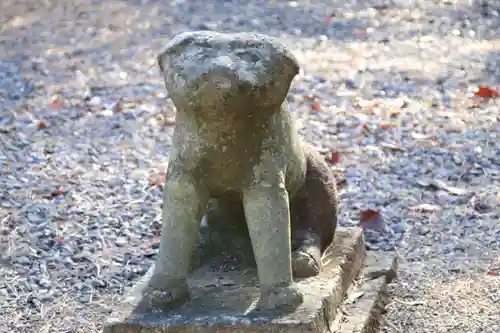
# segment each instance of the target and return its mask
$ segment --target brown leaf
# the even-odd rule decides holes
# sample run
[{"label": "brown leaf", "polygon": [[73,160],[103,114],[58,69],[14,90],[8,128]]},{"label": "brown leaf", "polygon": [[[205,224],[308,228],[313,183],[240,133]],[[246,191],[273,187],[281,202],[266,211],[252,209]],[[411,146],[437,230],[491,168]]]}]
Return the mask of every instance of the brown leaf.
[{"label": "brown leaf", "polygon": [[372,209],[368,210],[362,211],[360,213],[360,218],[359,225],[364,229],[384,230],[385,228],[385,223],[379,211],[371,210]]},{"label": "brown leaf", "polygon": [[399,116],[401,113],[401,111],[400,110],[396,108],[392,108],[390,112],[390,116],[391,118],[395,118]]},{"label": "brown leaf", "polygon": [[393,125],[389,124],[380,124],[379,127],[379,129],[386,131],[392,129],[393,127]]},{"label": "brown leaf", "polygon": [[114,112],[118,113],[122,111],[122,99],[119,99],[115,104],[113,107],[113,112]]},{"label": "brown leaf", "polygon": [[500,275],[498,271],[494,270],[489,270],[486,274],[486,275],[491,276],[498,276]]},{"label": "brown leaf", "polygon": [[476,91],[474,94],[475,96],[487,98],[498,97],[499,95],[498,91],[489,87],[485,86],[480,86]]},{"label": "brown leaf", "polygon": [[54,190],[44,198],[48,199],[52,199],[59,196],[63,195],[66,192],[63,189],[59,188]]},{"label": "brown leaf", "polygon": [[336,178],[336,185],[338,188],[342,188],[347,185],[347,180],[344,178]]},{"label": "brown leaf", "polygon": [[340,154],[341,153],[333,151],[335,152],[331,152],[330,156],[326,158],[326,161],[330,164],[339,164],[340,162]]},{"label": "brown leaf", "polygon": [[379,216],[379,212],[378,211],[370,210],[360,211],[360,219],[361,221],[365,221],[373,219]]},{"label": "brown leaf", "polygon": [[64,237],[60,236],[56,236],[55,238],[54,236],[54,242],[58,244],[64,244],[65,240]]},{"label": "brown leaf", "polygon": [[335,13],[333,13],[329,15],[325,18],[325,23],[329,23],[335,16]]},{"label": "brown leaf", "polygon": [[59,188],[60,189],[54,189],[56,190],[52,191],[51,196],[54,197],[59,196],[64,194],[65,192],[64,190]]}]

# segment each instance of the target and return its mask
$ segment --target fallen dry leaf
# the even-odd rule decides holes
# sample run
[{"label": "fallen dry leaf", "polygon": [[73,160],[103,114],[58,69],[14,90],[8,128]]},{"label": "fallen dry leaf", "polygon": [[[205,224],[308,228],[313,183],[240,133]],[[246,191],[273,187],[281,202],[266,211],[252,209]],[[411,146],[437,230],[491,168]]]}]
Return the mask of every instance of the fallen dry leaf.
[{"label": "fallen dry leaf", "polygon": [[391,124],[380,124],[379,127],[379,129],[386,131],[392,129],[393,127],[393,125]]},{"label": "fallen dry leaf", "polygon": [[331,152],[329,156],[326,159],[326,161],[330,164],[339,164],[340,162],[340,154],[341,153],[333,151],[335,152]]},{"label": "fallen dry leaf", "polygon": [[336,178],[336,184],[337,188],[341,188],[347,185],[347,180],[344,178]]},{"label": "fallen dry leaf", "polygon": [[54,236],[54,242],[58,244],[63,244],[65,240],[64,237],[60,236],[56,236],[55,238]]},{"label": "fallen dry leaf", "polygon": [[395,118],[399,116],[401,113],[401,111],[397,108],[392,108],[390,112],[390,116],[391,118]]},{"label": "fallen dry leaf", "polygon": [[312,110],[317,111],[321,109],[321,105],[319,103],[315,102],[311,104],[311,108]]},{"label": "fallen dry leaf", "polygon": [[369,220],[370,220],[379,216],[379,212],[378,211],[370,210],[360,211],[360,220],[364,221]]},{"label": "fallen dry leaf", "polygon": [[62,189],[57,189],[53,191],[52,190],[51,196],[54,197],[59,196],[64,194],[66,192]]},{"label": "fallen dry leaf", "polygon": [[118,113],[122,111],[122,101],[123,103],[122,99],[120,99],[114,104],[113,108],[113,112]]},{"label": "fallen dry leaf", "polygon": [[54,190],[51,193],[44,198],[48,199],[52,199],[59,196],[63,195],[65,193],[64,189],[59,188]]},{"label": "fallen dry leaf", "polygon": [[480,86],[476,91],[474,94],[475,96],[487,98],[498,97],[499,95],[498,91],[489,87],[485,86]]},{"label": "fallen dry leaf", "polygon": [[359,224],[363,229],[384,230],[385,230],[385,222],[382,217],[379,211],[371,210],[360,211],[360,219]]}]

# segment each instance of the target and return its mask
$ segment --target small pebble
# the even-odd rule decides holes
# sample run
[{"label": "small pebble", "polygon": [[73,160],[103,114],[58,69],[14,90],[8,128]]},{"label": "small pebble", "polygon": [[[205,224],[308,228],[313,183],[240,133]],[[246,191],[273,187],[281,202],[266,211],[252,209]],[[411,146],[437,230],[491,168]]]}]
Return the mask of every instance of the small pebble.
[{"label": "small pebble", "polygon": [[398,234],[404,233],[405,232],[405,228],[404,224],[400,223],[394,223],[396,224],[392,224],[391,227],[394,232]]}]

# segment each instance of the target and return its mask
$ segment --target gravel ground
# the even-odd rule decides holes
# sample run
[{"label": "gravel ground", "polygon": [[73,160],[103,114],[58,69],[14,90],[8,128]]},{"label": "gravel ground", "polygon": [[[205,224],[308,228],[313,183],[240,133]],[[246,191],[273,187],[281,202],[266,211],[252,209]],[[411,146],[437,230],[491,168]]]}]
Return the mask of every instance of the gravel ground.
[{"label": "gravel ground", "polygon": [[[342,225],[364,224],[370,249],[390,250],[398,247],[405,260],[399,281],[393,287],[395,296],[387,314],[384,332],[500,332],[500,298],[500,122],[499,99],[474,96],[479,85],[498,88],[500,79],[500,7],[495,0],[474,2],[446,0],[392,1],[244,1],[202,0],[178,1],[2,0],[0,15],[0,299],[0,332],[98,332],[106,316],[118,303],[123,291],[145,273],[156,254],[161,217],[161,181],[167,165],[175,112],[165,93],[155,62],[156,53],[170,37],[185,30],[258,31],[280,38],[292,47],[304,70],[295,81],[289,97],[305,138],[328,156],[344,185],[342,189]],[[482,95],[495,93],[483,88]]]}]

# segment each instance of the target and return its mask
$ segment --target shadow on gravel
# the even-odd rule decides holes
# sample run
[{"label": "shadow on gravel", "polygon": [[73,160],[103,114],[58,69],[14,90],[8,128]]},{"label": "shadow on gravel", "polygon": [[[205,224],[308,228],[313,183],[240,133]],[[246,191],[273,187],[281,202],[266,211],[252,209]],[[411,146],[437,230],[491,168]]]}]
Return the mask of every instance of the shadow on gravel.
[{"label": "shadow on gravel", "polygon": [[[336,1],[300,1],[296,2],[286,1],[247,1],[243,0],[209,1],[200,0],[188,1],[173,1],[169,6],[166,1],[158,0],[147,1],[147,3],[158,7],[161,11],[160,15],[168,20],[169,16],[194,30],[216,30],[228,32],[251,31],[256,31],[276,36],[288,35],[300,37],[315,38],[322,35],[326,36],[331,40],[342,42],[348,42],[355,41],[358,37],[356,33],[369,27],[370,22],[362,17],[343,17],[336,12]],[[169,35],[169,30],[156,29],[151,33],[155,36],[162,36]],[[124,0],[129,4],[142,8],[145,1],[135,0]]]},{"label": "shadow on gravel", "polygon": [[[347,1],[333,0],[299,1],[193,0],[189,1],[137,0],[110,1],[106,0],[94,0],[90,2],[50,0],[38,5],[34,3],[20,4],[12,0],[5,0],[2,4],[3,9],[0,45],[0,59],[9,60],[27,60],[48,54],[61,53],[73,62],[73,67],[87,61],[98,63],[113,60],[130,59],[143,50],[164,42],[180,31],[202,29],[230,32],[241,31],[256,31],[275,36],[287,36],[303,40],[310,39],[311,43],[320,36],[325,36],[334,43],[402,41],[430,34],[437,38],[457,33],[465,35],[472,31],[480,38],[488,40],[498,38],[494,35],[500,22],[498,18],[498,4],[485,0],[478,0],[470,6],[434,4],[423,7],[416,3],[395,0],[389,3],[377,1]],[[418,29],[407,26],[416,19],[423,23]],[[481,26],[472,26],[472,22],[479,17],[483,20]],[[443,19],[434,20],[437,12]]]},{"label": "shadow on gravel", "polygon": [[[160,15],[167,21],[172,18],[194,30],[199,29],[228,31],[256,31],[278,36],[287,35],[305,38],[316,38],[322,35],[335,42],[403,40],[430,33],[444,37],[454,33],[448,23],[453,22],[457,23],[453,28],[465,30],[475,30],[479,38],[488,40],[498,38],[495,34],[500,23],[498,19],[500,7],[494,0],[474,0],[468,5],[442,1],[424,5],[420,1],[410,2],[403,0],[384,1],[368,0],[364,1],[348,0],[253,1],[239,0],[227,0],[211,1],[197,0],[168,2],[161,0],[124,0],[124,2],[141,9],[152,5],[162,9]],[[411,22],[419,20],[424,23],[418,30],[405,27],[405,21]],[[154,36],[169,36],[169,31],[159,29],[152,32]],[[472,26],[472,22],[479,17],[484,21],[480,26]],[[437,21],[435,17],[443,18]],[[101,0],[94,3],[103,3]]]},{"label": "shadow on gravel", "polygon": [[[487,39],[499,38],[494,33],[499,25],[498,14],[500,9],[497,4],[487,0],[477,0],[470,6],[456,5],[434,4],[423,7],[416,3],[395,0],[388,4],[378,1],[344,1],[336,0],[296,1],[196,0],[184,1],[146,0],[125,0],[121,1],[93,0],[90,5],[76,0],[69,1],[53,0],[46,1],[47,8],[38,11],[35,4],[17,4],[14,0],[9,4],[6,0],[3,9],[0,45],[13,51],[20,43],[29,42],[54,46],[74,43],[73,39],[85,36],[90,40],[99,35],[100,30],[106,29],[111,35],[115,30],[117,38],[109,38],[107,46],[89,46],[87,50],[76,50],[79,55],[104,51],[108,48],[112,49],[117,42],[129,40],[140,31],[144,42],[163,37],[171,37],[177,33],[177,26],[183,31],[200,29],[226,31],[257,31],[277,36],[287,35],[303,38],[316,38],[322,35],[335,42],[341,42],[403,40],[430,33],[446,36],[451,33],[448,22],[456,22],[456,29],[475,30],[478,38]],[[422,20],[424,24],[418,30],[406,28],[403,21]],[[71,29],[73,21],[87,21],[95,25],[84,27],[73,25],[76,29]],[[471,26],[471,20],[480,16],[484,22],[479,27]],[[118,18],[114,14],[126,7],[126,15]],[[54,31],[48,31],[47,22],[53,27],[60,27]],[[67,27],[69,31],[62,36],[60,31]],[[57,11],[68,15],[55,16]],[[441,16],[442,20],[435,20],[437,13]],[[418,10],[420,14],[413,14],[411,10]],[[16,50],[22,52],[27,50]]]},{"label": "shadow on gravel", "polygon": [[[27,80],[24,74],[40,78],[38,86],[45,89],[60,85],[70,92],[77,84],[76,71],[97,73],[97,86],[121,88],[140,84],[114,80],[113,75],[119,78],[119,73],[130,73],[129,77],[140,76],[134,81],[143,80],[141,73],[156,70],[155,56],[157,51],[170,38],[181,31],[202,29],[228,32],[255,31],[278,37],[288,37],[288,41],[296,41],[292,48],[312,48],[320,36],[326,36],[340,52],[346,53],[344,45],[378,44],[392,49],[396,58],[399,45],[411,39],[431,36],[436,39],[448,37],[454,34],[459,38],[473,32],[476,36],[492,42],[489,46],[468,45],[459,53],[448,53],[449,62],[441,65],[438,59],[425,59],[426,64],[433,63],[433,68],[423,71],[417,48],[407,63],[393,61],[388,65],[377,61],[362,75],[377,78],[378,82],[368,79],[369,90],[377,92],[367,94],[367,98],[395,98],[401,95],[428,95],[434,91],[445,95],[447,90],[457,89],[457,78],[467,76],[467,81],[482,84],[494,84],[499,82],[499,36],[494,35],[500,22],[498,18],[498,5],[482,0],[480,5],[459,6],[429,5],[425,8],[395,0],[389,5],[380,5],[373,1],[280,1],[210,0],[173,1],[153,0],[132,0],[114,1],[94,0],[90,2],[48,0],[44,8],[20,10],[29,6],[13,2],[4,5],[3,26],[0,31],[0,98],[13,101],[32,96],[37,89],[33,81]],[[348,78],[338,71],[325,79],[343,84]],[[157,76],[157,81],[151,82],[154,86],[163,87]],[[479,17],[482,25],[471,26]],[[414,20],[423,21],[420,25],[411,24]],[[436,20],[437,13],[441,14],[441,19]],[[483,64],[486,52],[488,60]],[[468,78],[473,71],[476,76]],[[436,54],[444,53],[439,49]]]}]

